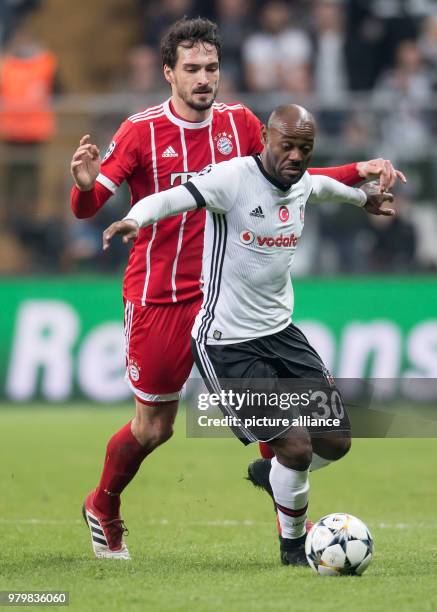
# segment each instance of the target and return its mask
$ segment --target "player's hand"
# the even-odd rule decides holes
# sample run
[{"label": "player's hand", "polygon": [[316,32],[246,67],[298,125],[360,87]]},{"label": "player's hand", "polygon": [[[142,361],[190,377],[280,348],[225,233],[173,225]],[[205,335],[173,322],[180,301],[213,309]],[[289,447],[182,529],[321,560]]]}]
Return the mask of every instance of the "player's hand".
[{"label": "player's hand", "polygon": [[401,171],[395,169],[390,161],[380,158],[362,162],[357,162],[357,169],[358,173],[363,179],[370,180],[379,179],[379,189],[381,193],[390,190],[394,185],[398,179],[404,183],[408,182],[405,176]]},{"label": "player's hand", "polygon": [[386,208],[384,203],[391,203],[395,200],[393,194],[386,192],[380,192],[380,184],[377,182],[372,182],[364,185],[360,188],[367,194],[367,201],[363,208],[370,214],[376,215],[395,216],[395,210],[392,208]]},{"label": "player's hand", "polygon": [[128,220],[123,220],[112,223],[103,233],[103,250],[107,250],[113,237],[118,234],[122,236],[122,240],[125,245],[131,240],[135,240],[138,236],[139,232],[139,227],[136,221],[127,219]]},{"label": "player's hand", "polygon": [[99,154],[100,154],[98,147],[94,144],[90,143],[90,135],[84,135],[81,139],[78,147],[73,155],[70,168],[74,180],[77,187],[82,191],[87,191],[92,189],[95,183],[97,177],[100,171],[100,166],[101,162]]}]

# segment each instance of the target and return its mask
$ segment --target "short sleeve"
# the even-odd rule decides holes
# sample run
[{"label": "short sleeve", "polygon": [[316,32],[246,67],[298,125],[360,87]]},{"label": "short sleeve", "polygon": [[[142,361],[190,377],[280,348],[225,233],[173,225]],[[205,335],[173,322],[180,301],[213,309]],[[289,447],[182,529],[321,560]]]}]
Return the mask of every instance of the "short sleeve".
[{"label": "short sleeve", "polygon": [[127,120],[122,123],[105,153],[102,161],[100,173],[97,180],[114,193],[117,187],[132,174],[135,168],[138,164],[139,156],[139,140],[137,131],[135,125],[131,122]]},{"label": "short sleeve", "polygon": [[204,207],[211,212],[222,213],[226,213],[231,210],[236,200],[239,188],[240,178],[240,170],[238,162],[240,158],[235,159],[215,165],[210,165],[205,168],[197,175],[184,184],[191,193],[195,199],[198,207]]},{"label": "short sleeve", "polygon": [[245,107],[246,125],[248,141],[248,148],[247,155],[255,155],[260,154],[263,149],[263,145],[261,139],[261,135],[262,123],[251,110]]}]

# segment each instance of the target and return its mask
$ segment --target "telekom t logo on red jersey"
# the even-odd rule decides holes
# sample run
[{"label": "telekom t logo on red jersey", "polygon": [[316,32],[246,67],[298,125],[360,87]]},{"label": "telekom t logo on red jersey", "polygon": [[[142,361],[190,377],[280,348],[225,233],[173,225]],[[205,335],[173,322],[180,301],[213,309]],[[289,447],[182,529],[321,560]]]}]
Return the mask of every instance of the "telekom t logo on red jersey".
[{"label": "telekom t logo on red jersey", "polygon": [[[197,176],[198,172],[180,172],[176,173],[171,173],[170,178],[170,186],[174,186],[176,184],[183,184],[190,180],[192,178],[196,176]],[[177,180],[180,179],[180,181]]]}]

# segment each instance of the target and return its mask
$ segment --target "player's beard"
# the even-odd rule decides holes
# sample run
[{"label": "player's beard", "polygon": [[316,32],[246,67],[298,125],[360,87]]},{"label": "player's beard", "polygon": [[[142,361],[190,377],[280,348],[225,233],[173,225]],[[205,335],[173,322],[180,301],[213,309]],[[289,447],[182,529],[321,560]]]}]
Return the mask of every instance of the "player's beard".
[{"label": "player's beard", "polygon": [[215,88],[212,87],[207,90],[209,91],[201,92],[196,93],[204,93],[209,96],[206,100],[202,101],[197,101],[192,97],[196,92],[195,90],[189,94],[182,92],[179,94],[187,106],[197,111],[202,111],[207,110],[211,107],[215,100],[217,95],[217,87]]}]

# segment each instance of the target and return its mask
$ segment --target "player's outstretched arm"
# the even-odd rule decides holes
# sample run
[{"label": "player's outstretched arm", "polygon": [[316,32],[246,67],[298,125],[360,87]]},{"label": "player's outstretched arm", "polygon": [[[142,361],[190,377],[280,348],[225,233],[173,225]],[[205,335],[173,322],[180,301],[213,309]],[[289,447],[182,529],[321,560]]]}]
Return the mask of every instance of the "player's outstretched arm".
[{"label": "player's outstretched arm", "polygon": [[80,139],[79,146],[74,153],[71,162],[70,168],[75,184],[80,191],[89,191],[94,187],[97,177],[100,171],[100,153],[98,147],[90,142],[90,135],[87,134]]},{"label": "player's outstretched arm", "polygon": [[310,203],[323,203],[327,202],[342,203],[347,203],[352,204],[358,207],[364,207],[367,201],[367,195],[362,189],[358,189],[344,185],[338,181],[329,177],[321,175],[311,175],[312,187],[312,191],[309,200]]},{"label": "player's outstretched arm", "polygon": [[393,203],[394,197],[390,192],[380,192],[380,184],[376,181],[367,184],[358,189],[346,186],[329,177],[316,175],[311,177],[313,190],[309,199],[310,203],[322,203],[328,201],[340,203],[348,203],[363,208],[370,214],[378,215],[393,216],[395,213],[394,209],[385,207],[386,202]]},{"label": "player's outstretched arm", "polygon": [[[103,233],[103,250],[109,248],[112,239],[116,234],[121,235],[125,244],[137,238],[140,228],[148,226],[164,218],[199,208],[199,201],[195,199],[198,192],[194,186],[181,185],[159,193],[153,194],[138,201],[130,210],[125,218],[110,225]],[[202,201],[200,205],[204,205]]]},{"label": "player's outstretched arm", "polygon": [[360,177],[365,180],[379,180],[379,185],[378,186],[381,193],[392,189],[398,179],[405,184],[407,181],[405,175],[400,171],[395,168],[389,160],[380,158],[362,162],[358,162],[355,166]]}]

